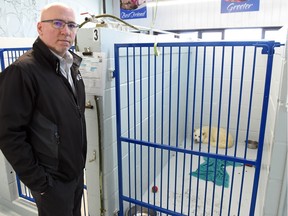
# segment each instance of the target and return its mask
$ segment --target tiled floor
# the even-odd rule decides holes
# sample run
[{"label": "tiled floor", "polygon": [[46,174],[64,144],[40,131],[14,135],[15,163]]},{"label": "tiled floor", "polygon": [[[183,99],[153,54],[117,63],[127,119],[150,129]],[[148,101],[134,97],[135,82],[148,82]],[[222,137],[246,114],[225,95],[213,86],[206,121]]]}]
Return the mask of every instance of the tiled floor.
[{"label": "tiled floor", "polygon": [[[211,215],[211,210],[216,215],[227,215],[230,201],[230,192],[233,194],[232,199],[231,207],[229,215],[238,215],[238,211],[239,197],[241,188],[242,176],[245,172],[244,179],[245,179],[242,194],[244,194],[241,201],[241,215],[249,215],[249,212],[243,212],[250,209],[250,199],[252,184],[255,168],[247,166],[243,167],[242,164],[233,171],[232,166],[227,166],[226,170],[230,177],[230,182],[233,174],[234,176],[233,191],[231,192],[231,182],[229,183],[229,187],[225,188],[221,186],[214,186],[214,183],[204,181],[190,175],[191,171],[197,170],[200,164],[204,162],[202,157],[194,155],[191,162],[191,157],[186,156],[186,160],[182,153],[178,153],[177,158],[175,154],[171,157],[169,169],[166,165],[162,171],[162,176],[158,176],[156,180],[156,184],[159,188],[158,192],[154,194],[151,191],[150,198],[150,202],[173,211],[173,209],[186,215],[189,213],[191,215],[197,214],[198,215]],[[256,151],[249,149],[247,153],[247,158],[254,160]],[[244,145],[239,145],[237,151],[237,155],[240,156],[244,154]],[[234,149],[232,148],[228,150],[228,155],[234,155]],[[203,145],[202,152],[207,152],[207,145]],[[222,149],[217,153],[225,155],[225,151]],[[211,148],[212,152],[216,148]],[[147,198],[147,193],[143,198]],[[171,180],[167,181],[168,177]]]},{"label": "tiled floor", "polygon": [[13,211],[5,206],[1,204],[0,205],[0,216],[24,216],[19,214],[18,214]]}]

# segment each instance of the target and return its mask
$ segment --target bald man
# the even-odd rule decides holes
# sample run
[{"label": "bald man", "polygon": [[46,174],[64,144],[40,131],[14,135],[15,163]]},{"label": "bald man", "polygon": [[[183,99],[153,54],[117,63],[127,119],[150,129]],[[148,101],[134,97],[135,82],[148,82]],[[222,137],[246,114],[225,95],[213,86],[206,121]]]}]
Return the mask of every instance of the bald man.
[{"label": "bald man", "polygon": [[75,21],[75,12],[65,4],[55,3],[46,6],[41,12],[41,17],[37,25],[37,29],[39,36],[33,44],[33,48],[24,54],[15,62],[4,70],[0,75],[0,147],[3,153],[21,180],[31,191],[37,205],[39,216],[81,216],[81,200],[83,192],[83,170],[85,165],[87,145],[84,113],[85,109],[85,95],[84,84],[78,69],[82,59],[69,50],[74,42],[78,27]]}]

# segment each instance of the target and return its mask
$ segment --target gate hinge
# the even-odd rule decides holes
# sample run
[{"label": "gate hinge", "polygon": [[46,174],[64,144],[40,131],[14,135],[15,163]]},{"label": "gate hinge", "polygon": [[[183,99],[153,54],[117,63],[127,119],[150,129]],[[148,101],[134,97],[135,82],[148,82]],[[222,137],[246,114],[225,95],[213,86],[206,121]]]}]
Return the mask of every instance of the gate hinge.
[{"label": "gate hinge", "polygon": [[258,47],[262,47],[263,48],[261,53],[264,54],[268,54],[270,57],[270,55],[274,55],[275,51],[275,49],[273,48],[283,46],[285,45],[278,42],[271,41],[271,42],[266,43],[264,44],[258,43],[254,46]]}]

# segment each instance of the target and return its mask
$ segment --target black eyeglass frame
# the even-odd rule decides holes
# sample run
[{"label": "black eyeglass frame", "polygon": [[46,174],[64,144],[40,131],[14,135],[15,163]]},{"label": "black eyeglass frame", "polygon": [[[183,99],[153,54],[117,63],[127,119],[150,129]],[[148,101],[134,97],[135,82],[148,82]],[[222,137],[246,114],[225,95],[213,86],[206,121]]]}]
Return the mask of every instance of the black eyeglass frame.
[{"label": "black eyeglass frame", "polygon": [[[63,29],[65,26],[66,24],[70,30],[77,30],[79,28],[79,24],[76,24],[78,23],[68,21],[67,23],[66,21],[59,19],[51,19],[49,20],[44,20],[40,21],[45,23],[46,22],[52,23],[52,26],[56,29]],[[62,23],[61,26],[62,27],[56,27],[58,26],[54,23],[57,22]]]}]

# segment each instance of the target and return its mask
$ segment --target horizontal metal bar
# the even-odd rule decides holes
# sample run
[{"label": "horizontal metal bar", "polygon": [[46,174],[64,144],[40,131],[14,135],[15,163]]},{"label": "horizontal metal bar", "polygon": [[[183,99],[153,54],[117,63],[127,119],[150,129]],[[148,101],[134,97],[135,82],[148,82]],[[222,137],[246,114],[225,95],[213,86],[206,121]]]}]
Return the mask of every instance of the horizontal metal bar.
[{"label": "horizontal metal bar", "polygon": [[256,165],[256,161],[241,158],[232,156],[217,154],[210,152],[209,153],[196,151],[195,150],[185,149],[168,145],[164,144],[159,144],[151,142],[142,141],[134,139],[130,139],[125,137],[120,137],[120,141],[126,142],[128,143],[132,143],[137,145],[142,146],[152,147],[158,149],[162,149],[170,151],[173,151],[186,154],[194,155],[212,158],[224,160],[241,163],[246,164]]}]

